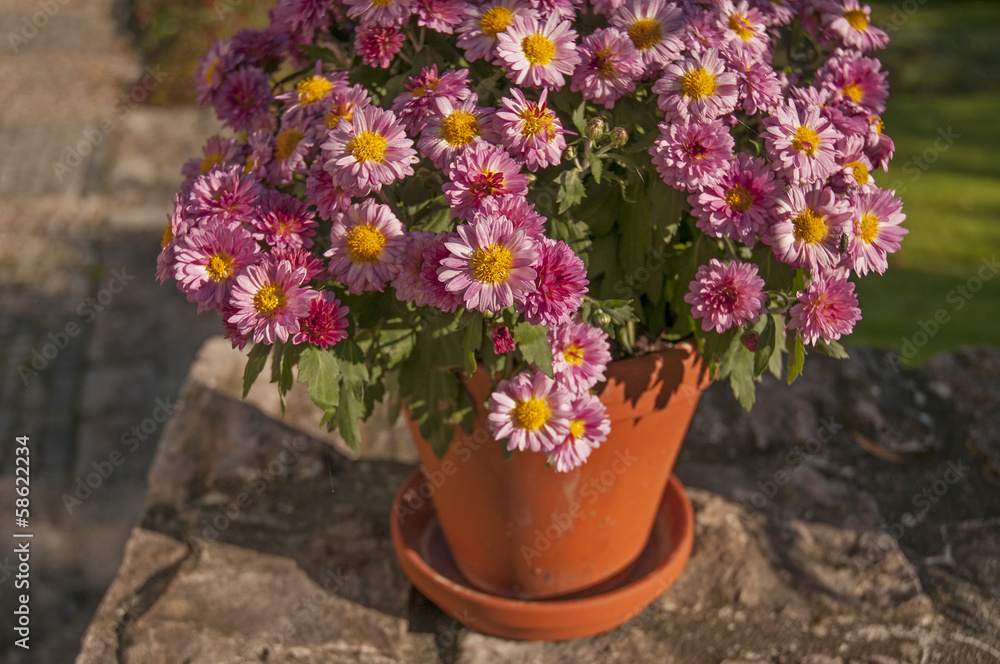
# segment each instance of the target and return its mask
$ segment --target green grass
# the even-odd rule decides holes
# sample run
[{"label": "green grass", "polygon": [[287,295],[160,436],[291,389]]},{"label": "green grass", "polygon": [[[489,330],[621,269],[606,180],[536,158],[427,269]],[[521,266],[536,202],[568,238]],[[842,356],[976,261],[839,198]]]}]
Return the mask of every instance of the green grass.
[{"label": "green grass", "polygon": [[[897,151],[888,173],[875,173],[877,185],[894,188],[903,199],[909,232],[900,252],[890,258],[890,270],[882,277],[872,276],[859,280],[858,291],[864,317],[849,340],[854,344],[890,346],[912,353],[916,344],[924,341],[921,323],[931,320],[941,310],[949,321],[910,358],[911,363],[968,344],[998,344],[1000,337],[995,325],[1000,309],[1000,273],[984,283],[982,289],[968,298],[957,289],[977,285],[976,276],[985,259],[1000,258],[1000,136],[995,123],[1000,114],[1000,49],[996,48],[995,35],[1000,33],[1000,2],[945,2],[929,0],[892,32],[892,42],[886,51],[878,54],[889,72],[892,89],[885,118],[886,132],[895,140]],[[892,2],[875,2],[873,21],[892,18]],[[952,146],[939,137],[950,132],[957,135]]]}]

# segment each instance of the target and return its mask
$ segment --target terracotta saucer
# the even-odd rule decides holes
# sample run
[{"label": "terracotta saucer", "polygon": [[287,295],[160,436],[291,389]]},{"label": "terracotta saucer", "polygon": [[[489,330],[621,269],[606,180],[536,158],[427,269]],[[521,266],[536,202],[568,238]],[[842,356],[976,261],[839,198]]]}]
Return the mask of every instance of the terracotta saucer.
[{"label": "terracotta saucer", "polygon": [[680,481],[673,475],[665,491],[649,542],[636,561],[616,576],[594,587],[555,599],[521,600],[489,594],[474,588],[457,569],[438,523],[426,480],[419,469],[408,477],[395,497],[391,522],[391,531],[395,552],[403,570],[413,585],[445,612],[476,631],[508,639],[558,641],[595,635],[617,627],[634,617],[674,582],[690,557],[694,531],[693,509]]}]

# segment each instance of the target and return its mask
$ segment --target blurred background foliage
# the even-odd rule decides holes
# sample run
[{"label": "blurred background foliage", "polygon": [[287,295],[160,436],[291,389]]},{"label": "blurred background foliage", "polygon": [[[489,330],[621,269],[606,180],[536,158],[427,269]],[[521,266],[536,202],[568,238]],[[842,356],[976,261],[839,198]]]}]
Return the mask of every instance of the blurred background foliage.
[{"label": "blurred background foliage", "polygon": [[[996,344],[1000,338],[994,322],[1000,310],[1000,274],[993,271],[1000,252],[1000,135],[997,124],[1000,113],[1000,2],[961,0],[878,0],[871,2],[873,23],[886,29],[893,39],[888,49],[877,54],[890,74],[891,93],[884,119],[887,133],[896,142],[896,155],[888,173],[875,173],[877,185],[895,189],[904,200],[909,233],[886,275],[858,279],[858,290],[864,315],[849,343],[896,347],[910,364],[936,352],[971,344]],[[162,106],[194,103],[193,77],[199,58],[214,40],[227,38],[243,27],[265,25],[272,0],[133,0],[130,20],[136,43],[148,64],[157,64],[172,75],[155,91],[150,103]],[[931,320],[943,310],[948,320],[935,334],[926,334]],[[991,278],[978,281],[980,271]]]}]

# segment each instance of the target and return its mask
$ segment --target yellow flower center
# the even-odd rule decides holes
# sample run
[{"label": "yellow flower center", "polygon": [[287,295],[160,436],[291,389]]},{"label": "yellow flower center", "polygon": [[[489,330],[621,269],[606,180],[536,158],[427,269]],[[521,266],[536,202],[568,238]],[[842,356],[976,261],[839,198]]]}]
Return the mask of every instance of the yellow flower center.
[{"label": "yellow flower center", "polygon": [[303,132],[295,128],[292,128],[281,131],[276,138],[274,155],[276,159],[283,161],[289,158],[294,151],[298,144],[305,136]]},{"label": "yellow flower center", "polygon": [[369,131],[363,131],[349,141],[346,146],[356,160],[361,163],[368,161],[379,163],[384,162],[387,145],[387,139],[383,136],[375,132]]},{"label": "yellow flower center", "polygon": [[551,416],[551,412],[546,400],[538,398],[531,398],[525,401],[518,402],[513,411],[512,416],[513,424],[517,427],[529,431],[536,431],[545,425]]},{"label": "yellow flower center", "polygon": [[686,73],[681,80],[680,91],[686,96],[693,99],[699,99],[713,95],[716,88],[716,78],[712,73],[703,68],[699,68]]},{"label": "yellow flower center", "polygon": [[882,134],[884,130],[884,123],[882,119],[877,117],[870,118],[870,124],[874,125],[876,130],[876,134]]},{"label": "yellow flower center", "polygon": [[533,33],[522,40],[521,46],[526,59],[532,65],[548,65],[551,61],[556,52],[555,44],[545,36],[539,33]]},{"label": "yellow flower center", "polygon": [[483,34],[492,39],[496,38],[497,34],[506,30],[513,19],[514,15],[508,8],[501,6],[494,6],[482,14],[479,23],[480,29]]},{"label": "yellow flower center", "polygon": [[570,425],[570,433],[574,440],[580,438],[584,435],[585,431],[585,421],[577,419],[572,421]]},{"label": "yellow flower center", "polygon": [[204,74],[204,81],[209,85],[214,85],[216,81],[217,68],[220,61],[217,59],[210,62],[207,67]]},{"label": "yellow flower center", "polygon": [[205,174],[221,163],[223,156],[220,152],[216,152],[208,155],[204,158],[199,168],[199,174]]},{"label": "yellow flower center", "polygon": [[574,342],[562,351],[565,361],[569,364],[579,366],[584,360],[584,353],[582,348]]},{"label": "yellow flower center", "polygon": [[421,98],[436,90],[439,84],[439,79],[434,79],[423,84],[417,85],[411,92],[411,98]]},{"label": "yellow flower center", "polygon": [[862,240],[869,244],[875,241],[879,233],[879,218],[874,214],[869,212],[862,215],[858,223],[858,234]]},{"label": "yellow flower center", "polygon": [[370,0],[372,5],[379,6],[385,6],[394,0]]},{"label": "yellow flower center", "polygon": [[524,122],[521,131],[522,138],[528,138],[538,136],[544,134],[546,142],[552,140],[556,135],[553,120],[554,113],[548,109],[543,109],[534,104],[530,104],[518,112],[518,117]]},{"label": "yellow flower center", "polygon": [[754,195],[748,189],[741,185],[735,185],[726,192],[725,199],[726,203],[733,209],[740,212],[744,212],[750,208],[753,204],[755,199]]},{"label": "yellow flower center", "polygon": [[504,281],[509,274],[513,256],[509,249],[497,244],[492,244],[475,250],[471,256],[470,263],[473,277],[479,282],[490,285],[496,284]]},{"label": "yellow flower center", "polygon": [[342,118],[349,122],[353,122],[354,108],[354,104],[346,101],[338,104],[334,104],[325,116],[325,121],[328,128],[336,128]]},{"label": "yellow flower center", "polygon": [[850,83],[842,88],[843,95],[849,98],[856,103],[860,102],[863,95],[863,89],[856,83]]},{"label": "yellow flower center", "polygon": [[441,123],[440,136],[445,142],[452,146],[461,146],[466,145],[473,141],[480,133],[480,123],[473,114],[463,110],[456,110],[446,117]]},{"label": "yellow flower center", "polygon": [[846,10],[843,15],[847,22],[853,29],[861,31],[866,30],[869,24],[867,16],[863,10],[859,9],[855,9],[853,10]]},{"label": "yellow flower center", "polygon": [[793,236],[795,240],[809,244],[815,244],[821,242],[827,235],[827,225],[823,217],[811,208],[807,208],[793,220]]},{"label": "yellow flower center", "polygon": [[617,71],[614,65],[610,48],[604,48],[593,55],[593,66],[596,70],[599,77],[603,80],[610,80],[616,78]]},{"label": "yellow flower center", "polygon": [[255,310],[262,315],[270,317],[287,306],[287,298],[285,293],[277,284],[271,283],[260,288],[254,296],[253,303]]},{"label": "yellow flower center", "polygon": [[211,256],[206,267],[206,271],[210,279],[217,282],[225,280],[230,277],[234,269],[234,262],[232,257],[223,251]]},{"label": "yellow flower center", "polygon": [[751,40],[755,34],[746,16],[738,13],[734,13],[730,15],[728,24],[730,29],[734,31],[736,35],[745,41]]},{"label": "yellow flower center", "polygon": [[853,177],[860,186],[868,183],[870,176],[868,169],[861,161],[854,161],[847,164],[846,166],[852,168]]},{"label": "yellow flower center", "polygon": [[662,39],[662,33],[660,23],[654,19],[646,18],[637,20],[627,29],[627,33],[636,48],[640,50],[645,50],[659,43]]},{"label": "yellow flower center", "polygon": [[348,231],[346,241],[350,259],[355,263],[372,263],[377,261],[386,242],[386,237],[379,229],[366,225],[358,225]]},{"label": "yellow flower center", "polygon": [[813,157],[821,142],[819,135],[810,126],[802,125],[797,128],[794,137],[791,141],[793,149],[797,152],[804,152],[808,157]]},{"label": "yellow flower center", "polygon": [[169,221],[165,228],[161,241],[161,248],[164,247],[172,241],[174,237],[172,230],[172,225]]},{"label": "yellow flower center", "polygon": [[310,105],[321,101],[333,88],[333,83],[326,78],[321,76],[313,76],[309,78],[299,82],[296,88],[298,101],[301,105]]}]

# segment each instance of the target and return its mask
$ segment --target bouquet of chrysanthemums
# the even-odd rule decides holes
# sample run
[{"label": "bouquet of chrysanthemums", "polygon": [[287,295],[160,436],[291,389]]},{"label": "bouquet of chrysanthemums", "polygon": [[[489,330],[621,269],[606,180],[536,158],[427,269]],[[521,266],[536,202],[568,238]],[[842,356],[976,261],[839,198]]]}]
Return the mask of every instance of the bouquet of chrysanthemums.
[{"label": "bouquet of chrysanthemums", "polygon": [[271,357],[271,376],[283,397],[296,378],[351,445],[359,444],[358,424],[386,397],[395,413],[403,402],[437,452],[443,453],[458,426],[470,429],[475,407],[462,382],[479,369],[493,378],[494,390],[486,405],[490,432],[509,449],[546,453],[556,472],[581,465],[609,431],[605,408],[592,392],[610,360],[690,338],[715,378],[728,380],[747,408],[765,370],[791,381],[801,372],[806,348],[842,357],[839,342],[861,317],[851,276],[884,271],[906,232],[900,199],[874,183],[872,172],[886,167],[894,149],[881,120],[888,93],[886,74],[872,54],[889,41],[857,0],[278,0],[266,28],[241,32],[212,46],[195,77],[199,102],[212,105],[233,136],[214,136],[183,170],[187,177],[164,236],[157,278],[174,281],[192,303],[219,314],[235,347],[251,345],[245,377],[247,390]]}]

